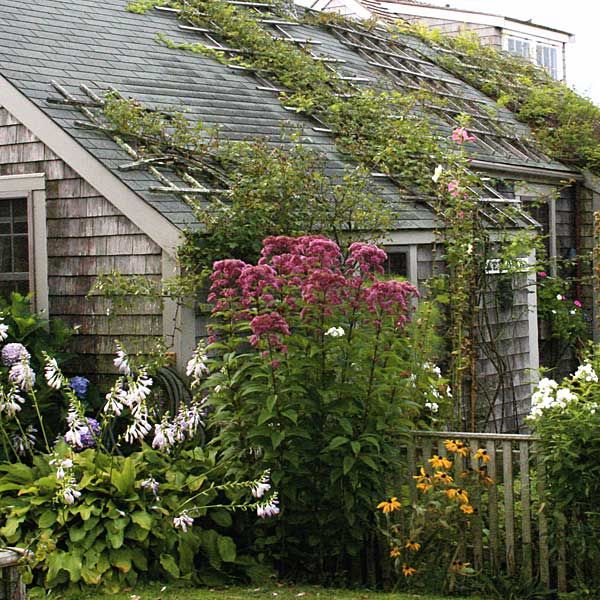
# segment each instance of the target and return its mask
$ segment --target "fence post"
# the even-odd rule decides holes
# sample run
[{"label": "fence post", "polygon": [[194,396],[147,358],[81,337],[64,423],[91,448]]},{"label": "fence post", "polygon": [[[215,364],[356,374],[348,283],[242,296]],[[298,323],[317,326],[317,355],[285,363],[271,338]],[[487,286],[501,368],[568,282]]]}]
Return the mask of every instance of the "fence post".
[{"label": "fence post", "polygon": [[513,473],[512,441],[503,441],[502,445],[503,459],[504,508],[505,526],[506,561],[508,574],[512,577],[515,573],[515,535],[514,512]]},{"label": "fence post", "polygon": [[522,557],[523,561],[522,568],[522,574],[524,579],[531,581],[533,576],[532,559],[532,542],[531,519],[531,501],[529,463],[529,442],[519,442],[520,458],[521,499],[522,515]]},{"label": "fence post", "polygon": [[497,489],[495,484],[497,483],[496,452],[495,441],[489,440],[486,444],[487,453],[490,459],[488,466],[488,474],[495,483],[490,487],[488,500],[489,506],[489,529],[490,551],[491,569],[494,574],[498,574],[500,561],[499,558],[499,534]]}]

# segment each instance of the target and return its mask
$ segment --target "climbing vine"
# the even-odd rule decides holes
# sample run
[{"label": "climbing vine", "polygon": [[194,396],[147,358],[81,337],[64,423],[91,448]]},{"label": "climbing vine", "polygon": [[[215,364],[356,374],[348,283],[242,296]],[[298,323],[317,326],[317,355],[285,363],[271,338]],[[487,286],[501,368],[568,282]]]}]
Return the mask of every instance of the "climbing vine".
[{"label": "climbing vine", "polygon": [[[373,223],[368,206],[379,197],[369,190],[371,169],[388,174],[399,186],[401,194],[428,198],[438,218],[438,239],[445,270],[435,279],[434,290],[438,302],[446,306],[448,325],[448,365],[455,394],[454,426],[476,428],[483,409],[477,405],[477,362],[481,355],[501,354],[500,350],[482,337],[487,313],[486,303],[492,287],[505,311],[513,294],[511,273],[523,272],[523,257],[530,254],[532,233],[521,225],[513,227],[520,211],[512,207],[502,207],[491,231],[479,198],[484,183],[470,169],[463,143],[477,141],[468,133],[468,118],[452,133],[452,141],[440,139],[427,108],[428,93],[401,93],[379,83],[357,88],[338,76],[335,70],[303,48],[272,37],[259,21],[258,15],[236,5],[212,0],[166,0],[163,4],[179,10],[179,18],[199,28],[211,28],[226,46],[237,49],[235,53],[225,53],[200,43],[179,43],[159,34],[159,42],[178,49],[210,55],[221,62],[245,68],[280,86],[280,100],[288,107],[314,117],[330,129],[339,149],[363,166],[348,172],[341,180],[333,181],[324,176],[322,158],[307,149],[293,132],[285,150],[263,140],[227,144],[197,130],[191,134],[199,136],[198,152],[227,177],[227,194],[206,197],[193,203],[202,228],[189,233],[179,255],[190,271],[221,257],[253,258],[259,246],[258,233],[297,234],[326,228],[336,237],[368,231],[384,231],[393,227],[392,217],[376,210],[377,221]],[[493,258],[504,276],[489,286],[488,262]],[[137,0],[129,8],[141,13],[152,4]],[[178,145],[154,135],[173,152]],[[273,4],[273,13],[287,16],[283,7]],[[317,18],[319,24],[326,27],[329,21],[341,17]],[[177,135],[183,140],[190,134],[183,116],[184,132]],[[173,124],[164,122],[161,128],[169,132]],[[109,110],[104,113],[119,128]],[[142,119],[156,119],[143,113]]]}]

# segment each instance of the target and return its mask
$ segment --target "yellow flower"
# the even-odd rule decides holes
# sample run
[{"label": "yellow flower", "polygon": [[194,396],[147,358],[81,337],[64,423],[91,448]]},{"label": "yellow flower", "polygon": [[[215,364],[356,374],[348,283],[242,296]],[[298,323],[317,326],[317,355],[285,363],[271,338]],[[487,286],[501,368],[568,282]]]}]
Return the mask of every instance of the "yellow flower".
[{"label": "yellow flower", "polygon": [[396,558],[400,556],[401,554],[401,550],[396,546],[390,549],[390,557],[392,558]]},{"label": "yellow flower", "polygon": [[451,461],[444,457],[441,457],[437,455],[433,455],[431,459],[428,460],[429,464],[434,468],[439,469],[443,469],[448,470],[452,468],[452,461]]},{"label": "yellow flower", "polygon": [[445,440],[444,444],[446,449],[450,452],[458,454],[464,457],[468,456],[470,452],[469,448],[464,442],[457,440]]},{"label": "yellow flower", "polygon": [[484,463],[488,463],[490,461],[490,457],[488,454],[486,449],[479,448],[475,453],[474,457],[476,458],[474,459],[481,459]]},{"label": "yellow flower", "polygon": [[463,513],[468,514],[473,514],[474,512],[474,507],[469,504],[462,504],[460,507],[460,509]]},{"label": "yellow flower", "polygon": [[402,569],[404,577],[408,577],[412,576],[417,572],[416,569],[405,564],[403,564]]},{"label": "yellow flower", "polygon": [[453,478],[448,474],[444,472],[438,471],[437,471],[434,476],[435,479],[441,483],[445,484],[449,484],[453,482]]},{"label": "yellow flower", "polygon": [[412,551],[417,552],[421,549],[421,544],[417,542],[415,542],[409,539],[410,540],[407,540],[405,544],[405,548]]},{"label": "yellow flower", "polygon": [[420,467],[420,475],[414,476],[413,477],[417,482],[416,488],[420,490],[425,493],[432,488],[431,478],[427,474],[423,467]]},{"label": "yellow flower", "polygon": [[377,506],[377,509],[381,509],[384,513],[388,513],[392,512],[401,508],[401,505],[397,498],[398,497],[391,497],[389,501],[388,500],[380,502]]},{"label": "yellow flower", "polygon": [[463,504],[468,504],[468,494],[466,490],[458,488],[450,488],[445,491],[448,498],[457,500]]}]

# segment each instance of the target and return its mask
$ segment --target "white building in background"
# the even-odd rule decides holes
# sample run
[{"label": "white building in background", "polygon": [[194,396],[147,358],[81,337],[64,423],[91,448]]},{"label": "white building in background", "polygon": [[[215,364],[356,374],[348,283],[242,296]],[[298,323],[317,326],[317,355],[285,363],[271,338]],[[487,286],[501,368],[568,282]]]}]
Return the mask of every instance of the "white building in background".
[{"label": "white building in background", "polygon": [[442,6],[409,0],[386,1],[382,0],[295,0],[298,4],[315,10],[337,12],[349,17],[364,19],[377,18],[383,21],[391,22],[401,19],[410,23],[419,23],[436,28],[449,35],[457,34],[466,29],[474,32],[479,36],[483,43],[526,58],[532,62],[546,68],[555,79],[566,81],[566,45],[574,41],[574,35],[568,32],[522,20],[488,13],[453,8],[449,5]]}]

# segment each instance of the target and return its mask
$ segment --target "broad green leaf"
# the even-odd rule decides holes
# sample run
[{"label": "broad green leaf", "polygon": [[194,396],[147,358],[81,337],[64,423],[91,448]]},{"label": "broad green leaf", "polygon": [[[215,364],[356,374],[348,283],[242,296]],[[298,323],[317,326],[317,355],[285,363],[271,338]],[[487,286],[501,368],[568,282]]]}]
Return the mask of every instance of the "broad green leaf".
[{"label": "broad green leaf", "polygon": [[160,564],[170,576],[177,580],[180,576],[180,571],[178,566],[173,556],[168,554],[160,554]]},{"label": "broad green leaf", "polygon": [[53,511],[49,510],[45,510],[40,516],[38,523],[39,528],[44,529],[49,527],[55,523],[57,518],[57,514]]},{"label": "broad green leaf", "polygon": [[234,542],[230,537],[220,536],[217,541],[218,550],[221,557],[224,562],[235,562],[236,558],[236,546]]},{"label": "broad green leaf", "polygon": [[337,436],[332,439],[332,440],[327,447],[327,450],[332,450],[341,446],[349,442],[348,438],[347,438],[343,436]]},{"label": "broad green leaf", "polygon": [[131,520],[138,525],[144,529],[151,530],[153,523],[153,517],[148,513],[144,511],[137,511],[131,514]]},{"label": "broad green leaf", "polygon": [[348,474],[353,467],[355,463],[356,459],[354,457],[350,456],[345,456],[343,462],[343,473],[344,475]]}]

